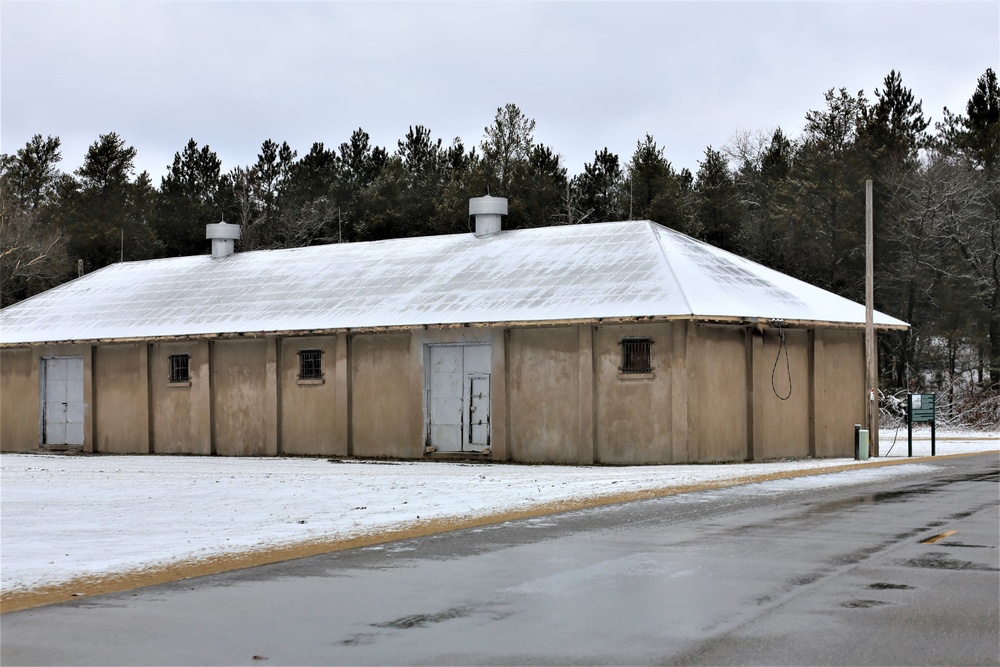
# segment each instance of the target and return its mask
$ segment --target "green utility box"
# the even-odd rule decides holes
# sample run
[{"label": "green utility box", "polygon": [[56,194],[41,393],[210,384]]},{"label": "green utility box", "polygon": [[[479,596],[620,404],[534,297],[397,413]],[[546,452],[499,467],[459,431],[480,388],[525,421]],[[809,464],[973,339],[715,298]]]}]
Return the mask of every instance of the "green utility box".
[{"label": "green utility box", "polygon": [[869,431],[865,429],[861,429],[858,433],[858,453],[857,460],[869,460]]},{"label": "green utility box", "polygon": [[908,450],[908,456],[913,457],[912,436],[912,426],[916,423],[931,423],[931,455],[936,456],[936,417],[935,410],[936,394],[908,394],[907,399]]},{"label": "green utility box", "polygon": [[855,424],[854,427],[855,434],[854,441],[855,448],[854,455],[855,460],[868,460],[870,455],[869,436],[869,431],[861,428],[862,424]]}]

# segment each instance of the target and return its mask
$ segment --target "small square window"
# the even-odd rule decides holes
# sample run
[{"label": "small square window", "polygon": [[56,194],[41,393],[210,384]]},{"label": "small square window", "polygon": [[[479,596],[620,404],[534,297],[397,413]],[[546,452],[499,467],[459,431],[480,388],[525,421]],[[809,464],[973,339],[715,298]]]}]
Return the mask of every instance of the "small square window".
[{"label": "small square window", "polygon": [[299,379],[304,380],[323,379],[322,356],[322,350],[318,349],[303,349],[298,352],[299,362]]},{"label": "small square window", "polygon": [[651,361],[651,350],[652,340],[648,338],[626,338],[621,341],[622,353],[621,374],[647,374],[653,372]]},{"label": "small square window", "polygon": [[190,355],[186,354],[168,355],[169,373],[169,383],[183,383],[190,382]]}]

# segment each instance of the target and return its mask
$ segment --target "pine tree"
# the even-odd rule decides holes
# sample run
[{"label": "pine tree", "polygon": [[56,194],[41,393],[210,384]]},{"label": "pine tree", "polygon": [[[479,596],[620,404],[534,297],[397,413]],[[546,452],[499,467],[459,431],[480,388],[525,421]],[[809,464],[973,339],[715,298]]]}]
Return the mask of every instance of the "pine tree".
[{"label": "pine tree", "polygon": [[[916,159],[918,150],[926,145],[928,140],[925,134],[929,124],[922,111],[922,102],[916,100],[911,90],[902,85],[902,75],[893,70],[884,79],[882,90],[875,89],[875,99],[872,104],[863,108],[858,126],[859,143],[868,152],[870,160],[875,163],[876,172],[883,171],[886,164],[912,164]],[[877,168],[879,164],[883,165],[882,169]]]},{"label": "pine tree", "polygon": [[963,261],[958,267],[972,282],[982,305],[982,329],[985,334],[991,389],[1000,392],[1000,90],[994,70],[988,69],[978,80],[976,88],[966,106],[967,116],[956,116],[946,110],[944,122],[939,125],[940,145],[945,154],[958,159],[955,167],[962,170],[964,182],[970,184],[970,198],[963,200],[964,206],[956,206],[949,220],[947,239],[960,255]]},{"label": "pine tree", "polygon": [[526,164],[516,174],[510,189],[511,198],[508,228],[526,228],[546,226],[558,222],[562,208],[562,198],[568,183],[566,170],[559,155],[545,144],[535,144],[532,148]]},{"label": "pine tree", "polygon": [[705,158],[695,176],[694,195],[694,212],[699,224],[701,238],[711,244],[729,251],[736,252],[744,212],[736,185],[730,172],[727,160],[721,153],[708,147],[705,152]]},{"label": "pine tree", "polygon": [[852,96],[844,89],[828,91],[825,96],[827,107],[823,110],[807,112],[804,138],[797,152],[790,175],[788,199],[790,208],[784,220],[785,230],[796,250],[793,272],[796,276],[852,299],[863,299],[864,270],[864,179],[868,176],[863,152],[857,146],[857,126],[867,101],[862,92]]},{"label": "pine tree", "polygon": [[48,200],[53,193],[54,185],[59,174],[56,166],[62,158],[60,138],[49,136],[43,139],[41,134],[35,134],[23,148],[17,150],[15,156],[9,157],[5,166],[3,183],[5,196],[10,198],[10,204],[24,211],[35,209]]},{"label": "pine tree", "polygon": [[938,127],[942,146],[951,153],[962,156],[971,164],[991,172],[996,170],[1000,156],[1000,89],[995,72],[989,67],[984,74],[978,79],[976,88],[966,106],[966,116],[956,115],[945,108],[944,113],[944,120]]},{"label": "pine tree", "polygon": [[907,194],[927,190],[928,185],[922,177],[923,167],[919,151],[930,144],[926,132],[929,122],[923,115],[922,104],[902,82],[902,76],[894,70],[885,77],[883,90],[874,90],[875,100],[863,109],[858,128],[858,145],[867,162],[868,175],[873,179],[875,222],[874,227],[875,307],[914,324],[910,330],[889,332],[880,336],[880,365],[896,386],[907,386],[910,363],[916,353],[925,320],[915,321],[912,317],[927,317],[924,299],[918,287],[926,279],[926,275],[916,275],[913,257],[914,248],[925,248],[927,241],[924,236],[931,225]]},{"label": "pine tree", "polygon": [[221,159],[206,145],[200,148],[192,137],[181,152],[176,153],[172,163],[161,180],[160,193],[156,203],[156,213],[154,217],[154,230],[164,246],[164,253],[169,256],[180,256],[202,254],[206,253],[205,226],[219,222],[224,215],[221,193]]},{"label": "pine tree", "polygon": [[573,186],[578,194],[579,205],[588,217],[587,222],[599,222],[618,221],[626,219],[627,193],[624,177],[617,154],[611,153],[606,147],[599,152],[595,151],[594,162],[584,164],[584,172],[573,179]]},{"label": "pine tree", "polygon": [[781,129],[777,128],[771,134],[745,135],[734,138],[727,151],[737,163],[734,179],[744,211],[739,243],[742,254],[769,267],[788,273],[794,270],[795,263],[789,260],[796,255],[787,232],[789,177],[796,150],[796,144],[786,137]]},{"label": "pine tree", "polygon": [[509,103],[498,109],[493,124],[484,129],[485,136],[481,144],[484,165],[492,194],[508,195],[510,185],[514,181],[517,171],[527,164],[533,148],[535,121],[525,116],[515,104]]},{"label": "pine tree", "polygon": [[667,202],[676,200],[678,193],[676,178],[672,165],[665,157],[663,148],[659,147],[651,135],[646,134],[644,140],[637,142],[636,148],[625,170],[628,178],[629,198],[628,215],[629,219],[649,219],[667,225],[676,226],[676,221],[670,220],[663,213],[668,209]]},{"label": "pine tree", "polygon": [[127,145],[120,136],[113,132],[101,136],[87,151],[83,164],[75,171],[78,180],[62,189],[59,219],[68,234],[67,251],[72,259],[83,259],[84,269],[88,272],[118,261],[140,259],[155,256],[161,252],[161,246],[151,228],[153,191],[148,174],[144,172],[135,178],[134,171],[135,148]]}]

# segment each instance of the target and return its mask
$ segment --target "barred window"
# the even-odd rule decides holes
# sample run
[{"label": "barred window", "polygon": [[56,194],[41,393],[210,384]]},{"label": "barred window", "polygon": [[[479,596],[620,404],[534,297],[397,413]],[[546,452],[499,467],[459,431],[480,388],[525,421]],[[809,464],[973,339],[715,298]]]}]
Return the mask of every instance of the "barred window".
[{"label": "barred window", "polygon": [[323,378],[322,359],[322,350],[318,349],[303,349],[298,352],[299,362],[299,379],[306,380]]},{"label": "barred window", "polygon": [[622,353],[621,374],[647,374],[653,371],[651,360],[651,350],[652,340],[648,338],[626,338],[621,341]]},{"label": "barred window", "polygon": [[186,354],[176,354],[168,356],[169,377],[168,383],[181,383],[190,382],[190,355]]}]

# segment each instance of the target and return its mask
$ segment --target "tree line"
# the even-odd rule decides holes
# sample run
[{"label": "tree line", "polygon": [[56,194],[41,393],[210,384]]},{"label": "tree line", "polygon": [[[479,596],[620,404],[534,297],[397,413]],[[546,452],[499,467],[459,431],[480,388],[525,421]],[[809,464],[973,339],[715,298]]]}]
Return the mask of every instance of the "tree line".
[{"label": "tree line", "polygon": [[572,177],[557,150],[534,140],[535,122],[512,103],[500,108],[478,144],[468,148],[459,137],[446,144],[423,125],[413,125],[393,150],[375,145],[362,128],[334,149],[317,142],[302,156],[285,142],[263,141],[255,163],[223,172],[216,152],[192,139],[175,156],[157,187],[147,172],[135,174],[136,149],[114,132],[100,136],[88,149],[81,167],[70,174],[60,171],[60,138],[36,134],[21,150],[0,156],[0,304],[6,306],[86,272],[120,261],[206,253],[204,226],[221,220],[242,225],[242,249],[282,248],[468,231],[467,199],[488,193],[509,198],[507,229],[634,219],[653,220],[856,301],[864,300],[864,180],[874,179],[876,308],[912,323],[911,331],[880,337],[882,386],[997,394],[1000,390],[1000,95],[995,72],[988,68],[976,83],[963,113],[946,109],[934,125],[898,72],[891,71],[870,97],[841,88],[827,90],[823,108],[807,111],[801,135],[790,136],[780,129],[736,133],[725,146],[707,148],[695,172],[674,166],[652,136],[641,137],[627,160],[603,148]]}]

